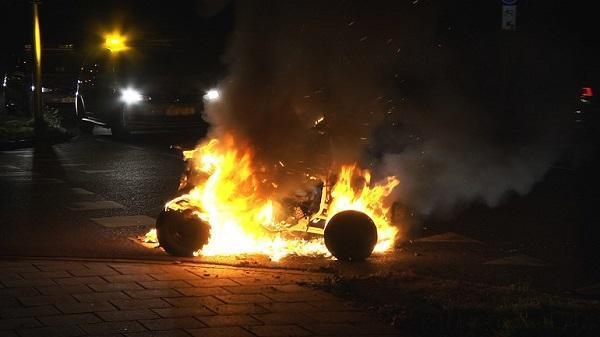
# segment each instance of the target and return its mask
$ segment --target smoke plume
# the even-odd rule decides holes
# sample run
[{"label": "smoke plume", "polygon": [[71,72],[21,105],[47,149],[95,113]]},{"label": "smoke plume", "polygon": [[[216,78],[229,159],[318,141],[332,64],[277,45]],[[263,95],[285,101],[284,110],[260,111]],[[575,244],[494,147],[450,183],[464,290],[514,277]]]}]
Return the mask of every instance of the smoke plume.
[{"label": "smoke plume", "polygon": [[[266,167],[281,162],[291,169],[323,171],[341,164],[357,162],[381,176],[395,175],[402,181],[395,194],[397,200],[423,214],[449,210],[478,199],[495,207],[510,190],[524,195],[541,179],[560,154],[572,88],[569,72],[570,56],[556,52],[569,40],[547,35],[549,19],[531,20],[519,33],[508,36],[499,31],[500,5],[443,5],[420,1],[238,1],[236,5],[236,28],[225,60],[229,65],[229,74],[219,85],[223,99],[206,105],[205,117],[212,127],[210,136],[218,137],[228,133],[252,147],[259,162]],[[481,17],[471,16],[470,10],[481,12]]]}]

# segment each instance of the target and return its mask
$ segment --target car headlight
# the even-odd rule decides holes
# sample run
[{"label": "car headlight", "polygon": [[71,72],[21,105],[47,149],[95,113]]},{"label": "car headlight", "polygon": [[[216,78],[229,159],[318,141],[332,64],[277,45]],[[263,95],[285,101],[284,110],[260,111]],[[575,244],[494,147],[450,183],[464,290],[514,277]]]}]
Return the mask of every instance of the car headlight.
[{"label": "car headlight", "polygon": [[126,88],[121,90],[121,95],[120,99],[127,104],[134,104],[139,102],[143,100],[143,96],[140,91],[137,90],[132,88]]},{"label": "car headlight", "polygon": [[203,97],[207,100],[210,101],[216,101],[220,99],[220,93],[218,89],[211,89],[207,91]]}]

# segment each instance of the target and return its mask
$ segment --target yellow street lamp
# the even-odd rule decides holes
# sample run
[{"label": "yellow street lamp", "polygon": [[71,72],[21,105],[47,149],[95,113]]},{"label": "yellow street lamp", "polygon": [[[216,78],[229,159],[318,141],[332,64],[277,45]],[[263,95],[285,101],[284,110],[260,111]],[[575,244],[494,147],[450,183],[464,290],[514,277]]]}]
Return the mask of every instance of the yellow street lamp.
[{"label": "yellow street lamp", "polygon": [[126,45],[127,40],[127,36],[122,35],[118,32],[114,32],[112,33],[108,33],[104,35],[105,42],[104,43],[104,47],[112,53],[118,53],[126,50],[130,48]]},{"label": "yellow street lamp", "polygon": [[33,106],[34,126],[35,130],[38,135],[45,130],[45,122],[43,118],[42,107],[43,107],[42,96],[42,83],[41,42],[41,38],[39,18],[39,8],[40,0],[32,0],[34,32],[33,36],[34,62],[34,81]]}]

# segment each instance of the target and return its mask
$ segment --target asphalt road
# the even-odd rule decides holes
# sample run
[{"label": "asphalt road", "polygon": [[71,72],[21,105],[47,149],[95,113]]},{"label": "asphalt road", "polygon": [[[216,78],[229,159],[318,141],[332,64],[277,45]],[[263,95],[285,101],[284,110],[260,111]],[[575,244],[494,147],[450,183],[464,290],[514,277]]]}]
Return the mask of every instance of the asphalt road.
[{"label": "asphalt road", "polygon": [[[175,195],[184,164],[179,154],[169,148],[174,145],[190,148],[205,135],[206,130],[135,134],[128,140],[115,140],[107,130],[97,128],[93,135],[81,135],[68,142],[47,147],[0,152],[0,256],[121,258],[132,259],[173,259],[161,250],[144,247],[132,239],[147,232],[166,201]],[[490,282],[509,283],[525,279],[556,289],[570,288],[597,282],[598,228],[589,225],[594,221],[596,194],[598,179],[588,179],[596,167],[590,164],[579,167],[554,166],[526,197],[509,196],[503,205],[495,209],[473,204],[455,216],[443,220],[421,219],[417,222],[413,239],[401,242],[397,249],[385,255],[373,257],[367,264],[346,265],[326,258],[291,258],[281,263],[274,263],[263,257],[197,258],[196,261],[277,267],[288,267],[313,270],[337,270],[348,273],[376,273],[388,270],[415,270],[427,274]],[[507,271],[487,262],[510,256],[534,257],[534,263],[527,267],[528,262]],[[458,233],[470,240],[418,240],[449,232]],[[103,220],[121,216],[136,216],[116,224],[102,224]]]},{"label": "asphalt road", "polygon": [[[166,201],[174,196],[184,166],[180,156],[168,148],[174,143],[191,148],[204,134],[205,130],[195,130],[187,132],[136,134],[128,141],[115,141],[107,131],[97,127],[94,135],[81,135],[69,142],[50,147],[0,152],[0,187],[3,191],[0,200],[2,215],[0,225],[3,234],[0,238],[1,255],[116,257],[149,256],[158,252],[140,247],[127,238],[147,232],[145,226],[105,227],[98,224],[91,219],[120,216],[146,216],[155,218]],[[89,210],[79,210],[83,202],[91,202],[85,205]]]}]

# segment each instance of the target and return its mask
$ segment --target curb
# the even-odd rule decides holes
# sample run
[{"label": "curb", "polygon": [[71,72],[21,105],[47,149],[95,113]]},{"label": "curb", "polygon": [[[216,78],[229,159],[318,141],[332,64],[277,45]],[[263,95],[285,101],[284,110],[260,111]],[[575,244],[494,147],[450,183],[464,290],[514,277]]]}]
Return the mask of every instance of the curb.
[{"label": "curb", "polygon": [[40,144],[48,144],[48,143],[52,145],[65,142],[70,140],[74,138],[75,134],[65,129],[59,129],[59,134],[56,134],[43,137],[36,137],[21,139],[4,141],[0,142],[0,151],[14,150],[17,149],[34,147]]},{"label": "curb", "polygon": [[175,265],[185,267],[203,267],[210,268],[233,269],[240,269],[260,271],[271,272],[283,272],[291,274],[314,275],[327,275],[332,274],[331,272],[321,271],[308,271],[283,267],[247,266],[238,266],[230,264],[210,262],[197,262],[186,260],[182,261],[178,260],[172,261],[155,259],[128,259],[88,258],[66,257],[10,256],[0,255],[0,263],[11,261],[53,261],[76,262],[94,262],[117,263],[143,264],[170,265]]}]

